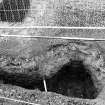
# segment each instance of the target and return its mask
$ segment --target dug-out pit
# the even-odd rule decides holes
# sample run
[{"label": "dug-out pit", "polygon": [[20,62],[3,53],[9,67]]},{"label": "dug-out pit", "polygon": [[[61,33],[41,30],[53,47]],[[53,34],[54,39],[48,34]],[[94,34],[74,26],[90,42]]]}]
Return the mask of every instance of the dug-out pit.
[{"label": "dug-out pit", "polygon": [[[48,91],[52,92],[56,92],[56,93],[64,95],[70,97],[74,97],[86,99],[95,99],[97,96],[97,90],[94,84],[94,81],[92,80],[91,73],[90,73],[88,68],[84,66],[83,62],[82,61],[72,60],[72,61],[62,66],[62,68],[56,73],[52,76],[50,78],[46,78],[47,87]],[[43,80],[39,80],[30,76],[23,74],[9,74],[5,72],[1,72],[0,75],[0,80],[3,81],[4,84],[10,84],[22,87],[28,89],[36,89],[36,88],[42,91],[44,91],[44,89]]]},{"label": "dug-out pit", "polygon": [[90,72],[87,67],[86,68],[82,61],[72,60],[74,61],[70,61],[72,62],[64,65],[63,66],[54,76],[53,76],[49,79],[47,83],[48,83],[48,87],[49,91],[52,91],[66,96],[73,97],[88,99],[95,99],[97,96],[97,90],[94,84],[94,80],[93,82]]}]

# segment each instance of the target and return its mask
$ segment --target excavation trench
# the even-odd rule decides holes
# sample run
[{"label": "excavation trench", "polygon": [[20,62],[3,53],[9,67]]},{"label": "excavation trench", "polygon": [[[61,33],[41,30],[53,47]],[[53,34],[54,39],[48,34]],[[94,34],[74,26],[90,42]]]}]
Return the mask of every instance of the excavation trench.
[{"label": "excavation trench", "polygon": [[48,90],[51,91],[67,96],[72,97],[74,97],[88,99],[94,99],[96,98],[98,93],[97,94],[97,90],[94,84],[94,81],[92,79],[91,74],[88,68],[84,66],[83,62],[81,61],[73,60],[72,62],[64,65],[62,67],[56,74],[49,79],[47,80],[48,86]]},{"label": "excavation trench", "polygon": [[[91,75],[89,71],[84,65],[82,61],[78,61],[74,60],[73,61],[62,66],[62,68],[54,75],[49,78],[46,78],[47,88],[48,91],[52,92],[56,92],[56,93],[71,97],[74,97],[88,99],[92,99],[96,98],[98,93],[97,90],[94,85],[94,81],[92,80]],[[34,78],[34,77],[23,74],[10,74],[5,72],[1,72],[0,75],[0,80],[5,84],[11,84],[17,86],[19,86],[28,89],[38,89],[42,91],[45,91],[43,83],[43,80],[41,80]]]}]

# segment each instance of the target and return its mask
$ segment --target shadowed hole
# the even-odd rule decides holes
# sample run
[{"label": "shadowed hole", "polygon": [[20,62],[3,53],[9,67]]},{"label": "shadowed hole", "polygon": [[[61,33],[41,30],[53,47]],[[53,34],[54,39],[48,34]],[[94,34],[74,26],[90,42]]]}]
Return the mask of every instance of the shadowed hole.
[{"label": "shadowed hole", "polygon": [[84,65],[82,61],[77,61],[75,60],[70,63],[66,64],[53,76],[49,79],[47,80],[48,90],[54,92],[67,96],[72,97],[74,97],[88,99],[95,99],[97,96],[97,90],[94,85],[94,83],[91,77],[91,73],[90,75],[89,71]]},{"label": "shadowed hole", "polygon": [[11,84],[12,85],[21,87],[27,89],[33,90],[34,89],[38,89],[42,91],[44,91],[43,81],[40,79],[38,79],[40,78],[32,75],[24,74],[20,74],[14,73],[16,74],[10,73],[8,73],[4,71],[3,71],[1,72],[0,73],[0,81],[4,83],[2,84]]},{"label": "shadowed hole", "polygon": [[[82,61],[78,61],[74,60],[70,63],[66,64],[62,66],[62,67],[56,74],[51,77],[46,79],[47,87],[48,91],[55,92],[59,94],[61,94],[70,97],[74,97],[88,99],[95,99],[97,97],[98,93],[98,92],[94,84],[94,82],[91,77],[91,73],[89,72],[90,70],[85,67]],[[39,75],[31,76],[24,74],[13,74],[2,71],[0,74],[0,80],[3,81],[4,84],[9,84],[22,87],[26,89],[32,89],[30,90],[37,89],[38,89],[42,91],[46,91],[44,89],[43,80],[37,77],[35,77]]]}]

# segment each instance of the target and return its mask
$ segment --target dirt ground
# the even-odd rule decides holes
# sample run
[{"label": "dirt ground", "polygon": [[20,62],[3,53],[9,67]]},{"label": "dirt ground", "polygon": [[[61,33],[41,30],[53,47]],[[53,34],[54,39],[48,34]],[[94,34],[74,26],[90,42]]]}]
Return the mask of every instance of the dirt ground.
[{"label": "dirt ground", "polygon": [[[6,82],[13,83],[13,85],[4,84],[3,85],[1,80],[0,91],[0,96],[14,99],[27,101],[33,103],[37,103],[43,105],[47,105],[45,104],[52,105],[100,105],[104,105],[104,102],[102,98],[104,95],[101,97],[94,99],[90,99],[72,98],[58,94],[53,92],[49,92],[47,93],[43,91],[43,92],[40,91],[36,89],[32,90],[23,88],[22,87],[14,86],[17,81],[17,85],[21,83],[21,82],[25,82],[24,85],[28,84],[32,81],[38,81],[35,79],[40,77],[37,77],[37,72],[33,72],[38,70],[38,75],[46,75],[48,76],[53,73],[58,71],[60,66],[65,64],[70,61],[69,60],[69,56],[70,57],[72,58],[72,54],[70,49],[74,49],[73,45],[70,41],[66,40],[52,40],[40,39],[36,40],[28,39],[29,40],[18,38],[5,37],[1,39],[0,49],[1,47],[1,61],[0,78],[8,81]],[[93,76],[95,84],[97,88],[100,88],[99,90],[100,92],[101,83],[103,88],[104,84],[104,65],[103,61],[105,56],[104,50],[102,46],[101,47],[99,46],[105,43],[87,42],[76,41],[78,42],[72,41],[76,43],[74,46],[78,47],[82,53],[78,54],[79,56],[80,54],[80,58],[77,58],[79,57],[75,55],[73,59],[84,59],[84,54],[86,53],[90,55],[88,56],[87,57],[87,61],[84,63],[88,63],[89,65],[93,65],[101,69],[99,71],[92,69],[93,74],[95,74],[97,78],[94,78],[94,76]],[[14,105],[15,104],[24,105],[26,104],[10,101],[6,99],[1,99],[1,104],[7,105],[6,104]],[[24,79],[24,74],[22,78],[20,77],[23,75],[15,75],[19,73],[26,74],[30,75],[29,76],[28,78],[27,75]],[[36,56],[34,60],[29,58],[33,58],[33,56]],[[37,69],[37,65],[39,65],[40,69]],[[101,57],[97,57],[100,55],[97,55],[101,53]],[[20,82],[18,84],[18,79]],[[88,61],[90,58],[90,62]],[[43,68],[44,72],[42,70]],[[10,73],[9,75],[7,74]]]},{"label": "dirt ground", "polygon": [[27,16],[23,23],[8,23],[6,22],[2,23],[1,21],[0,25],[6,27],[14,26],[15,27],[38,26],[59,26],[82,27],[90,27],[90,26],[94,27],[105,26],[105,13],[104,15],[105,8],[105,4],[104,0],[98,1],[100,0],[87,0],[89,1],[83,0],[73,0],[75,1],[69,0],[64,0],[66,1],[60,0],[31,0],[30,4],[31,4],[29,12],[27,15]]},{"label": "dirt ground", "polygon": [[[70,40],[57,39],[30,38],[33,36],[39,36],[62,37],[72,37],[101,39],[105,39],[105,29],[71,29],[49,28],[41,28],[43,26],[74,27],[105,27],[105,1],[103,0],[64,0],[31,0],[30,5],[31,3],[30,9],[23,23],[9,23],[5,22],[0,24],[0,35],[8,35],[8,37],[0,37],[0,105],[32,105],[36,104],[43,105],[105,105],[105,73],[105,41],[90,41]],[[91,74],[93,84],[92,84],[89,75],[87,79],[88,79],[90,84],[85,84],[88,86],[85,86],[87,93],[92,92],[89,90],[96,90],[95,95],[96,97],[93,99],[73,97],[65,95],[58,93],[66,90],[67,92],[69,91],[68,86],[72,85],[72,81],[67,82],[66,79],[62,82],[56,81],[59,82],[55,84],[59,89],[57,90],[51,85],[50,84],[55,82],[52,77],[58,73],[64,65],[70,63],[74,60],[82,60],[83,62],[89,70],[88,72]],[[48,90],[54,88],[52,91],[45,92],[44,87],[42,81],[45,76],[47,77],[46,82],[50,77],[51,81],[48,82]],[[77,87],[81,88],[82,82],[77,80],[78,84],[73,83],[73,89]],[[11,35],[21,36],[22,35],[27,36],[31,36],[29,38],[11,37]],[[90,89],[89,85],[91,85],[96,88]],[[41,26],[40,28],[34,28],[36,26]],[[74,66],[78,66],[78,62],[76,65],[74,62]],[[83,93],[80,88],[79,92]],[[17,100],[21,100],[20,102],[15,101]],[[21,101],[25,101],[27,103],[21,102]],[[59,86],[63,84],[63,86]],[[80,78],[75,77],[78,79]],[[94,94],[89,93],[92,95]]]},{"label": "dirt ground", "polygon": [[[32,90],[32,91],[17,87],[13,86],[5,86],[1,85],[0,88],[0,96],[4,97],[2,96],[6,97],[19,100],[23,100],[27,102],[33,103],[41,105],[104,105],[105,103],[103,100],[99,99],[92,100],[84,99],[86,100],[75,98],[70,98],[54,93],[50,92],[46,93],[47,92],[41,92],[38,90]],[[20,102],[20,103],[5,99],[0,98],[0,104],[3,105],[1,104],[6,105],[30,105],[32,104],[27,104]]]}]

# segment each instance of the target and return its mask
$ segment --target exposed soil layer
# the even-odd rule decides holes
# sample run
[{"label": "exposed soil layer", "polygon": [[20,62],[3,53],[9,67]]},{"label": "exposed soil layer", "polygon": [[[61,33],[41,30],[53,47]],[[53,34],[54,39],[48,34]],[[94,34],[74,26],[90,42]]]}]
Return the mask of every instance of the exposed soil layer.
[{"label": "exposed soil layer", "polygon": [[[82,61],[76,61],[76,60],[64,65],[63,66],[55,75],[50,78],[45,81],[47,81],[47,85],[48,91],[55,92],[66,96],[73,97],[84,98],[89,99],[93,99],[97,97],[97,90],[94,85],[94,81],[92,80],[91,75],[88,69],[84,66]],[[3,81],[4,84],[10,84],[22,87],[28,89],[38,89],[42,91],[44,91],[44,89],[43,80],[40,80],[35,77],[31,75],[31,76],[24,74],[14,74],[8,73],[4,71],[0,73],[0,80]]]},{"label": "exposed soil layer", "polygon": [[[18,56],[14,57],[14,59],[12,59],[12,57],[3,56],[3,58],[1,55],[0,77],[0,82],[1,80],[0,87],[0,96],[8,97],[31,102],[36,103],[40,103],[41,105],[45,105],[49,104],[54,105],[62,105],[64,102],[64,105],[80,105],[94,105],[97,103],[87,103],[91,101],[89,100],[92,99],[96,99],[99,93],[98,89],[102,86],[99,85],[103,84],[101,82],[102,79],[98,78],[101,73],[102,75],[101,67],[102,66],[98,65],[103,63],[103,59],[99,55],[96,44],[95,45],[87,43],[83,43],[78,41],[76,43],[72,42],[60,42],[56,41],[53,43],[51,43],[51,46],[46,48],[46,50],[43,50],[42,53],[38,53],[38,56],[34,55],[32,57],[36,58],[34,59],[33,59],[26,57],[26,59],[21,58],[23,57],[18,58]],[[46,93],[44,88],[43,81],[43,76],[45,77],[47,85],[48,92]],[[82,101],[79,103],[78,99]],[[89,101],[87,102],[86,102],[87,99]]]},{"label": "exposed soil layer", "polygon": [[30,76],[26,74],[20,74],[8,73],[4,71],[3,71],[1,72],[0,73],[0,78],[1,82],[3,82],[5,84],[9,84],[22,87],[26,89],[32,89],[30,90],[36,89],[40,89],[38,90],[44,91],[43,81],[38,79],[37,78],[32,76],[33,75]]}]

